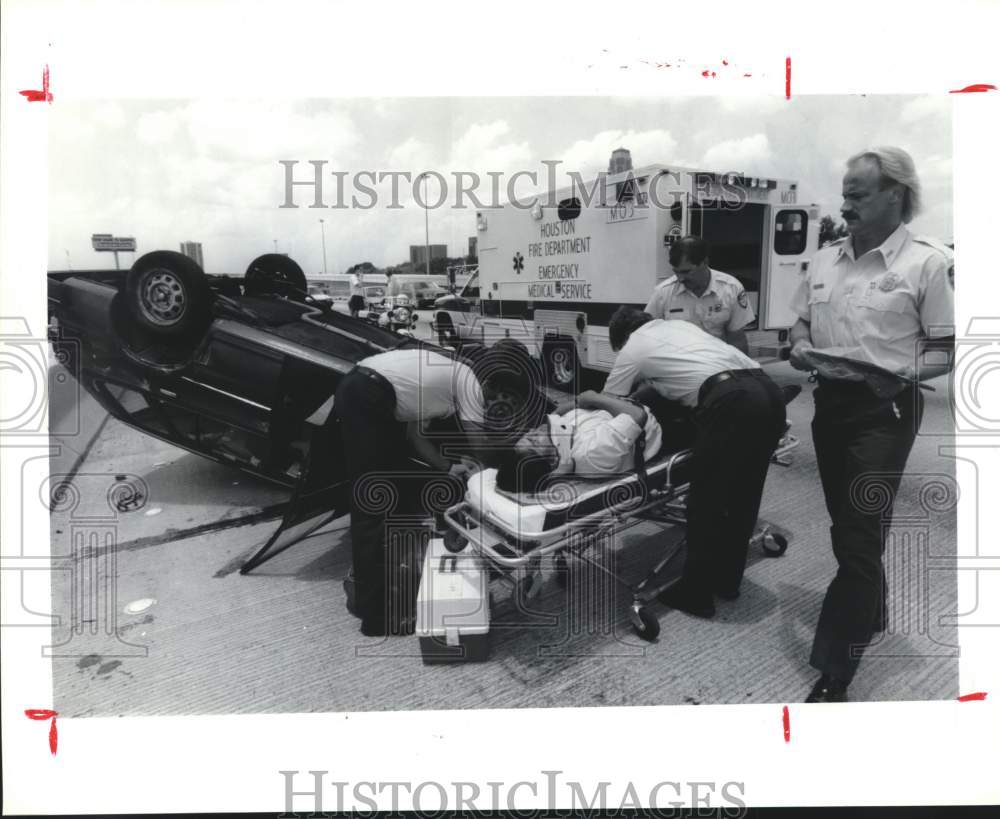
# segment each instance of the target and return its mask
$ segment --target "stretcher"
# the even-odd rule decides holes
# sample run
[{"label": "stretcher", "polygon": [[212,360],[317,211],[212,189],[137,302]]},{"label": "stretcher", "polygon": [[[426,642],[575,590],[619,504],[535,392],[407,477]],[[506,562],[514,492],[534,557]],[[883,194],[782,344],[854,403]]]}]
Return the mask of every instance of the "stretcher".
[{"label": "stretcher", "polygon": [[[661,581],[665,568],[682,550],[684,539],[668,550],[642,581],[631,585],[600,560],[588,554],[596,544],[648,519],[684,527],[694,454],[691,449],[665,453],[624,474],[602,482],[568,476],[539,496],[514,495],[496,489],[496,470],[488,469],[469,477],[465,499],[445,510],[443,548],[464,561],[468,571],[481,576],[485,567],[513,582],[517,599],[528,599],[537,588],[542,561],[555,560],[558,579],[566,578],[567,556],[581,560],[631,591],[629,619],[637,635],[645,640],[655,640],[660,631],[658,619],[646,607],[668,584]],[[761,547],[767,556],[777,557],[786,553],[788,538],[770,525],[758,525],[750,544]],[[770,460],[785,467],[790,463],[788,455],[800,443],[787,429]],[[426,598],[432,594],[433,576],[445,563],[437,554],[425,564]],[[418,631],[426,640],[445,631],[418,617]],[[462,625],[452,621],[448,639],[454,648],[461,647]],[[489,612],[477,611],[471,631],[480,637]],[[452,571],[463,569],[458,559],[447,567]],[[488,596],[484,592],[483,606],[489,608]]]}]

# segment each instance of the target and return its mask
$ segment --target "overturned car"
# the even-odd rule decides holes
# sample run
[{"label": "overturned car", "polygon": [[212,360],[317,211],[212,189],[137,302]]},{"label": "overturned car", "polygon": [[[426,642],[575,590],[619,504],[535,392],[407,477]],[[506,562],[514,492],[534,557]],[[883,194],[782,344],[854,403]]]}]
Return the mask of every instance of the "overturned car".
[{"label": "overturned car", "polygon": [[267,254],[253,261],[243,278],[206,275],[194,261],[174,251],[157,251],[141,257],[129,271],[49,274],[48,298],[54,350],[107,413],[138,430],[219,462],[225,463],[292,487],[302,473],[312,425],[305,423],[332,400],[339,379],[363,358],[397,347],[423,343],[344,315],[307,294],[304,274],[296,263],[285,255]]},{"label": "overturned car", "polygon": [[[455,353],[341,313],[309,295],[303,270],[287,256],[269,253],[252,261],[243,278],[205,274],[193,260],[172,251],[157,251],[142,256],[129,271],[50,272],[48,290],[51,343],[58,358],[111,416],[142,432],[192,452],[294,489],[291,507],[274,538],[286,538],[281,545],[270,543],[243,568],[248,570],[347,509],[348,489],[344,480],[342,448],[333,399],[339,380],[362,359],[395,348],[424,346],[453,357]],[[514,394],[505,405],[515,408],[522,399]],[[463,354],[472,358],[485,352],[469,348]],[[493,418],[499,429],[510,423],[502,418]],[[310,459],[310,452],[320,449],[324,456]]]}]

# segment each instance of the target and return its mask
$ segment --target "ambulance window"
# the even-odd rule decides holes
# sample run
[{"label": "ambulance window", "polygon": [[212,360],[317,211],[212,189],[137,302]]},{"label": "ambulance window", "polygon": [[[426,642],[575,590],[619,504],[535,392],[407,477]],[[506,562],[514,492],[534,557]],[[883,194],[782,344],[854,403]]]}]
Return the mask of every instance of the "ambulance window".
[{"label": "ambulance window", "polygon": [[780,255],[797,255],[804,252],[807,242],[807,213],[803,210],[783,210],[778,212],[775,219],[774,252]]},{"label": "ambulance window", "polygon": [[580,215],[581,209],[581,204],[579,199],[575,198],[570,198],[560,202],[558,206],[558,219],[561,221],[567,221],[576,219]]}]

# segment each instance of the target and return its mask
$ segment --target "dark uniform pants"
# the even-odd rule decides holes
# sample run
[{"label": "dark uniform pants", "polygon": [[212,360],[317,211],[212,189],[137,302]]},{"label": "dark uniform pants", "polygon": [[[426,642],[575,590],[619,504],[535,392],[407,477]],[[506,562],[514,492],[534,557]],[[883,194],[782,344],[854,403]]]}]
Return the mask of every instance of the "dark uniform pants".
[{"label": "dark uniform pants", "polygon": [[336,392],[335,409],[341,421],[346,472],[352,484],[351,517],[352,558],[356,588],[355,606],[363,621],[374,626],[388,622],[387,578],[385,530],[385,515],[394,504],[398,491],[393,475],[405,456],[407,444],[404,425],[395,418],[396,397],[392,386],[386,379],[368,370],[354,369],[343,378]]},{"label": "dark uniform pants", "polygon": [[732,377],[703,389],[694,417],[697,430],[693,448],[694,460],[687,511],[688,527],[688,548],[683,577],[684,582],[697,596],[709,595],[714,591],[732,593],[738,590],[745,570],[749,540],[754,531],[770,459],[785,428],[785,404],[780,388],[760,370],[735,371]]},{"label": "dark uniform pants", "polygon": [[831,541],[839,569],[824,598],[810,659],[811,666],[848,684],[873,633],[884,625],[886,599],[883,559],[885,537],[891,522],[893,504],[903,471],[922,418],[923,398],[919,389],[909,388],[894,399],[878,399],[863,382],[821,382],[814,394],[816,409],[812,428],[819,472],[831,522]]}]

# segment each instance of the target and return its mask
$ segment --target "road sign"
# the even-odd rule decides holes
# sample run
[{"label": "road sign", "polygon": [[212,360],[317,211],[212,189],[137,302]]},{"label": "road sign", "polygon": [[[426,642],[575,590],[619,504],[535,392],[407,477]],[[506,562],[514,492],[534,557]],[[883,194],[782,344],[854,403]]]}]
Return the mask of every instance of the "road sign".
[{"label": "road sign", "polygon": [[136,242],[134,237],[115,237],[110,234],[92,234],[92,246],[95,251],[110,251],[114,252],[125,251],[135,252],[136,248]]}]

